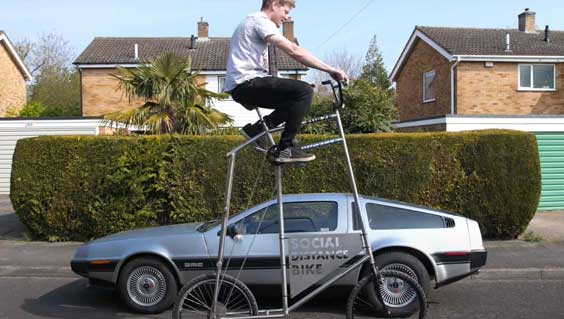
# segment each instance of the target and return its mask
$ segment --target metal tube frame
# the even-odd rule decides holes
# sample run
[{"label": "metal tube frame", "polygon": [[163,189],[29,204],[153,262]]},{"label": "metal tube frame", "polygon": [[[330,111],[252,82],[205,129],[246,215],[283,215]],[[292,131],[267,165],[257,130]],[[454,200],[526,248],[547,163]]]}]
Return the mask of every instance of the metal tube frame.
[{"label": "metal tube frame", "polygon": [[[335,108],[335,114],[316,118],[302,123],[304,126],[322,121],[336,119],[339,134],[339,138],[323,141],[302,147],[302,149],[313,149],[339,142],[343,143],[348,172],[355,202],[356,209],[352,212],[360,214],[360,221],[362,232],[362,244],[365,255],[358,261],[344,271],[338,274],[290,306],[288,304],[288,294],[287,287],[288,283],[286,267],[286,249],[285,244],[286,236],[284,226],[283,195],[282,182],[282,165],[276,166],[276,177],[277,199],[279,210],[279,232],[280,258],[282,281],[282,309],[259,310],[259,315],[255,316],[227,317],[231,319],[285,318],[289,317],[290,312],[296,309],[314,297],[332,284],[363,264],[368,260],[374,274],[378,274],[368,239],[368,220],[366,214],[360,213],[363,211],[352,164],[339,111],[339,108]],[[263,132],[227,153],[229,159],[228,176],[224,213],[224,217],[222,225],[218,257],[216,285],[212,307],[212,313],[216,314],[216,304],[218,296],[224,255],[224,247],[230,206],[236,154],[249,145],[266,135],[271,143],[275,145],[272,133],[280,131],[285,127],[269,129],[264,121],[259,109],[256,110],[264,128]]]}]

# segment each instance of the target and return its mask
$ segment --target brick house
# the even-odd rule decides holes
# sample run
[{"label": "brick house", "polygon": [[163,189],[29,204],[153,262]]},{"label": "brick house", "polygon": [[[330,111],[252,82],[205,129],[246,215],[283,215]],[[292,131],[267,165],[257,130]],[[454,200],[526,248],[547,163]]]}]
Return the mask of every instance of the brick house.
[{"label": "brick house", "polygon": [[396,83],[397,96],[396,101],[401,120],[395,126],[401,131],[457,131],[477,129],[498,128],[514,129],[532,132],[537,136],[540,154],[543,184],[540,209],[564,209],[564,31],[552,31],[548,26],[543,30],[536,30],[536,14],[527,9],[518,16],[518,29],[484,29],[416,26],[391,74],[392,81]]},{"label": "brick house", "polygon": [[[199,71],[201,83],[206,83],[206,87],[209,91],[222,92],[226,73],[227,56],[231,39],[227,37],[209,37],[209,24],[202,19],[198,24],[198,37],[168,38],[95,38],[74,62],[80,72],[81,84],[81,107],[83,116],[98,116],[112,112],[140,106],[144,102],[140,100],[134,100],[130,103],[123,93],[118,90],[118,81],[110,75],[116,73],[116,67],[135,67],[148,60],[164,52],[171,51],[180,55],[191,56],[193,69]],[[256,120],[256,113],[248,111],[231,99],[215,101],[215,108],[232,116],[235,121],[234,126],[242,126],[247,123]],[[276,64],[279,76],[299,79],[306,74],[307,68],[294,60],[278,49],[276,56]],[[288,39],[295,41],[293,21],[287,21],[283,27],[283,33]]]},{"label": "brick house", "polygon": [[19,110],[25,105],[27,99],[26,92],[26,81],[30,81],[32,77],[29,71],[15,50],[12,44],[6,34],[0,30],[0,72],[1,76],[0,81],[0,116],[4,116],[5,112],[8,107],[14,107]]}]

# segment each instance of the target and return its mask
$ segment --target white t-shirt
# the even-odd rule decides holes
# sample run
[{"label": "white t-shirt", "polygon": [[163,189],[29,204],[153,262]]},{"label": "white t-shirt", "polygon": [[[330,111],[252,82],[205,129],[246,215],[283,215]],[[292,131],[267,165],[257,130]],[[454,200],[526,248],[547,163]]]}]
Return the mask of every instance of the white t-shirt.
[{"label": "white t-shirt", "polygon": [[268,71],[268,45],[266,41],[267,37],[277,34],[281,34],[275,23],[270,20],[263,11],[252,14],[245,18],[235,31],[231,39],[230,48],[227,65],[227,73],[224,87],[226,92],[230,92],[238,85],[248,80],[258,77],[264,77],[269,76]]}]

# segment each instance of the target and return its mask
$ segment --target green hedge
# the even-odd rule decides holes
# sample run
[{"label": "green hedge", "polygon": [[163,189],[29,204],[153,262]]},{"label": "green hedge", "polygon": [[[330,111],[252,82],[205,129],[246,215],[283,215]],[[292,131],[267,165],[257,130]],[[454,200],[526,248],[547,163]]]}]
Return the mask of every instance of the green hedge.
[{"label": "green hedge", "polygon": [[[227,165],[224,154],[243,140],[235,136],[198,137],[169,136],[165,137],[40,137],[18,141],[14,156],[11,185],[11,201],[20,219],[28,228],[33,238],[44,240],[86,240],[123,230],[156,225],[205,220],[220,215],[223,207]],[[514,238],[524,230],[537,208],[540,191],[540,165],[534,136],[522,132],[492,130],[461,133],[375,134],[350,136],[348,140],[361,193],[449,210],[479,220],[484,237],[505,239]],[[285,167],[284,193],[321,192],[350,192],[341,144],[316,151],[318,159],[305,168]],[[273,171],[260,154],[247,149],[237,159],[232,208],[237,211],[274,197]],[[302,136],[302,143],[317,141],[328,136]]]}]

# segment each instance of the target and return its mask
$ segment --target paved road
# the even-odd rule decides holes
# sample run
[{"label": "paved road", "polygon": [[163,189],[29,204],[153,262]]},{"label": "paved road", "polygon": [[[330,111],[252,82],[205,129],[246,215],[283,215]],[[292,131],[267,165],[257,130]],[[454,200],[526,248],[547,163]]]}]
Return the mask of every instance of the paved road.
[{"label": "paved road", "polygon": [[[170,312],[151,316],[130,314],[119,302],[111,290],[87,287],[87,281],[67,273],[51,274],[46,272],[43,276],[36,272],[35,275],[0,275],[0,318],[20,319],[55,318],[81,319],[100,318],[170,318]],[[564,306],[561,293],[564,288],[564,281],[556,280],[467,280],[433,291],[430,297],[430,318],[437,319],[470,318],[492,319],[497,318],[526,319],[544,318],[555,319],[564,318]],[[324,296],[305,305],[297,312],[292,314],[291,318],[301,319],[344,318],[344,298],[337,296]],[[263,300],[259,299],[259,303],[273,307],[278,307],[273,300]]]}]

